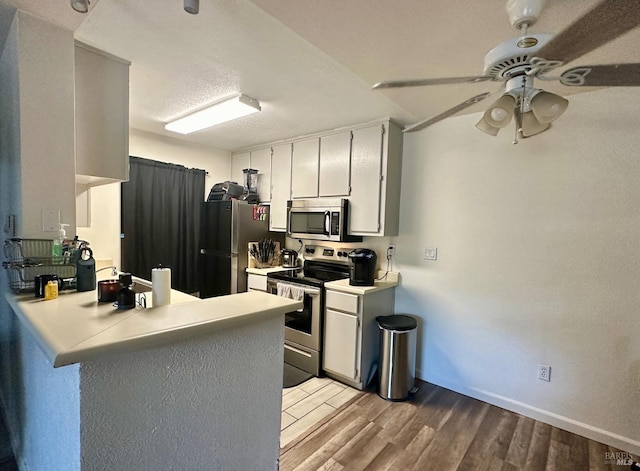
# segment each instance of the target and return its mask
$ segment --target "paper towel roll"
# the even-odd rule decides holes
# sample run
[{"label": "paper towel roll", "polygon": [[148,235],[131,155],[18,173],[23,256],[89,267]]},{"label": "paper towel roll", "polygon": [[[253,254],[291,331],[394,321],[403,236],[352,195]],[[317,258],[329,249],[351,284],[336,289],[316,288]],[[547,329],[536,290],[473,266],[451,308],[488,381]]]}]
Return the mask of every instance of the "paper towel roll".
[{"label": "paper towel roll", "polygon": [[171,272],[170,268],[165,268],[161,267],[152,269],[152,303],[153,307],[167,305],[171,303]]}]

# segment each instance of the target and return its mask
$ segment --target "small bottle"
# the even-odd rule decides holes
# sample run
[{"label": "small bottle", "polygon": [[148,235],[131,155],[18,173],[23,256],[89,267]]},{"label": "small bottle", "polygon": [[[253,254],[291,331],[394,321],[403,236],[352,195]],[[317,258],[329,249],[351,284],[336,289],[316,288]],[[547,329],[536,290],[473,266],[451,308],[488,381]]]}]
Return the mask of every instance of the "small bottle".
[{"label": "small bottle", "polygon": [[[70,225],[64,223],[60,223],[59,235],[57,239],[53,241],[52,256],[55,257],[62,257],[64,252],[63,246],[66,240],[66,234],[65,227]],[[54,263],[61,263],[61,260],[55,260]]]},{"label": "small bottle", "polygon": [[44,299],[47,300],[56,299],[58,296],[58,283],[53,281],[48,281],[47,285],[45,287],[45,293]]}]

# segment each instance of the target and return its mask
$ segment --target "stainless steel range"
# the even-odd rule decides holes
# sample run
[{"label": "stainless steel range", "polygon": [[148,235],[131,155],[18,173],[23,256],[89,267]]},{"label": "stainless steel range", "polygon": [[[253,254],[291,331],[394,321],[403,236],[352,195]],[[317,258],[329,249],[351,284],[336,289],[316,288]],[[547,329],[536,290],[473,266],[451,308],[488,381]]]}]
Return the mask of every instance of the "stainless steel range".
[{"label": "stainless steel range", "polygon": [[285,316],[285,362],[317,376],[321,373],[321,365],[324,321],[325,299],[324,282],[333,281],[349,277],[348,254],[352,249],[333,248],[317,245],[306,245],[303,250],[304,262],[302,269],[268,273],[267,290],[271,293],[304,301],[302,310],[289,312]]}]

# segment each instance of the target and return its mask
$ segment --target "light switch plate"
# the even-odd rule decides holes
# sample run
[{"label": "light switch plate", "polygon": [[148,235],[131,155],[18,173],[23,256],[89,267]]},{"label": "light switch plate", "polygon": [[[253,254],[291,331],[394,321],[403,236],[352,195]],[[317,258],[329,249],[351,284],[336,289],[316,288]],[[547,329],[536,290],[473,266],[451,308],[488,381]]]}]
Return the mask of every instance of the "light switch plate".
[{"label": "light switch plate", "polygon": [[427,260],[437,260],[437,248],[425,248],[424,251],[424,259]]},{"label": "light switch plate", "polygon": [[60,227],[60,211],[52,209],[42,209],[42,215],[43,231],[48,232],[55,232],[59,231]]}]

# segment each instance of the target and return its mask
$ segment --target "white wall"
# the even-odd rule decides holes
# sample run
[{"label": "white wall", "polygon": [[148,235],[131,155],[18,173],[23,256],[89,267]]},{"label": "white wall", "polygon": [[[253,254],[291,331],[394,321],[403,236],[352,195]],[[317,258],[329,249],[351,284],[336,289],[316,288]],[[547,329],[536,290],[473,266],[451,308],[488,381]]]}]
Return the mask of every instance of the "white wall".
[{"label": "white wall", "polygon": [[[140,130],[130,129],[129,142],[130,155],[165,162],[183,165],[190,168],[199,168],[205,170],[209,173],[205,178],[205,198],[214,183],[228,179],[230,174],[231,152],[197,144],[191,144],[177,139],[157,135]],[[119,235],[121,230],[120,223],[120,182],[91,188],[90,192],[91,206],[91,227],[79,227],[77,231],[80,239],[87,240],[91,243],[95,258],[111,260],[120,268],[121,249]]]},{"label": "white wall", "polygon": [[[0,213],[3,227],[8,213],[17,215],[17,236],[54,238],[58,232],[42,232],[42,208],[60,210],[63,221],[75,226],[74,175],[73,85],[73,39],[71,33],[43,22],[20,11],[13,18],[0,58],[0,184],[1,188]],[[58,460],[79,462],[79,440],[73,438],[73,429],[78,430],[78,416],[65,406],[78,398],[67,393],[67,386],[77,382],[77,369],[71,368],[56,374],[28,333],[23,330],[4,298],[8,288],[5,270],[1,269],[0,277],[0,398],[7,417],[17,461],[22,467],[26,462],[31,469],[52,469]]]},{"label": "white wall", "polygon": [[[639,91],[630,89],[598,91],[571,96],[569,110],[546,132],[512,146],[512,128],[503,130],[496,139],[474,129],[479,114],[446,120],[419,133],[405,134],[401,207],[401,236],[396,238],[398,267],[403,277],[396,298],[396,311],[419,316],[418,377],[637,453],[640,452],[640,324],[638,315],[640,268],[640,174]],[[535,379],[538,363],[552,366],[551,383]],[[438,247],[438,261],[423,261],[423,248]]]}]

